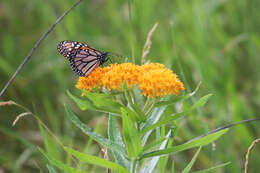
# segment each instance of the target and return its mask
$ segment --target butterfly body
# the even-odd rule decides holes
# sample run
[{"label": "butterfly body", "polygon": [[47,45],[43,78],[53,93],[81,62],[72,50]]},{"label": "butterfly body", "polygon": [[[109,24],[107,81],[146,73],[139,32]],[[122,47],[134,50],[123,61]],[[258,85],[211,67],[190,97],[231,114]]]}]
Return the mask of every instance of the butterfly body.
[{"label": "butterfly body", "polygon": [[57,47],[59,53],[65,57],[70,61],[70,65],[72,69],[77,75],[87,77],[93,70],[101,65],[108,60],[107,55],[108,57],[108,52],[103,53],[95,49],[90,47],[86,44],[80,43],[81,42],[69,41],[62,41]]}]

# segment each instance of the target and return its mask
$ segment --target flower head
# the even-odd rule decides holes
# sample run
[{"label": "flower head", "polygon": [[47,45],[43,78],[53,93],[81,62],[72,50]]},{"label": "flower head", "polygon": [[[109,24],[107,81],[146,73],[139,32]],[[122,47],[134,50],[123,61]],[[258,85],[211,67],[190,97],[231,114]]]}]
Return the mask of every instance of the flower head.
[{"label": "flower head", "polygon": [[177,75],[170,70],[165,68],[163,64],[155,63],[146,64],[141,66],[136,65],[131,63],[125,63],[121,64],[111,64],[110,66],[102,68],[98,67],[87,77],[80,77],[76,86],[77,87],[88,91],[92,91],[96,87],[100,89],[105,88],[108,90],[117,90],[121,91],[123,83],[126,83],[128,88],[131,88],[135,86],[139,86],[142,91],[143,95],[150,97],[159,97],[174,94],[178,95],[179,91],[184,90],[183,83],[178,79]]},{"label": "flower head", "polygon": [[184,90],[184,87],[182,82],[178,79],[176,74],[175,74],[170,70],[165,68],[164,65],[156,63],[151,63],[153,64],[144,65],[142,66],[143,70],[143,74],[139,78],[139,87],[143,92],[144,95],[150,97],[157,97],[174,94],[178,95],[179,91]]},{"label": "flower head", "polygon": [[140,66],[132,64],[133,63],[125,63],[121,64],[114,64],[110,66],[110,70],[106,73],[104,73],[104,75],[102,78],[102,84],[109,90],[113,89],[116,90],[122,90],[122,86],[125,81],[126,83],[128,88],[132,88],[134,85],[138,84],[138,78],[141,71],[141,70]]}]

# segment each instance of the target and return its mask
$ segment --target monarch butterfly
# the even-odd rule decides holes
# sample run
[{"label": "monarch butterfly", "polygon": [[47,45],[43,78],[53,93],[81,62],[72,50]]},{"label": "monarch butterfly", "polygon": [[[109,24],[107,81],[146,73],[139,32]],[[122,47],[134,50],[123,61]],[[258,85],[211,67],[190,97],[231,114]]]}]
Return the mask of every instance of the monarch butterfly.
[{"label": "monarch butterfly", "polygon": [[80,76],[87,77],[93,70],[101,65],[108,60],[108,52],[103,53],[95,49],[90,47],[86,44],[74,41],[67,41],[67,40],[59,43],[57,47],[59,53],[65,57],[70,61],[70,65],[72,69],[76,74]]}]

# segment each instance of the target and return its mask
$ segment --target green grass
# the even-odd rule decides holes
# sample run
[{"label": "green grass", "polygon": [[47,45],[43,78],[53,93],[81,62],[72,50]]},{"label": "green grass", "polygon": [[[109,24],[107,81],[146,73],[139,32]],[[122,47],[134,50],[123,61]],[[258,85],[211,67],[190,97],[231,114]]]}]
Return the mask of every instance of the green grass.
[{"label": "green grass", "polygon": [[[149,61],[162,63],[176,72],[184,83],[187,91],[192,91],[201,80],[202,84],[197,97],[210,93],[214,95],[207,105],[193,113],[193,115],[181,123],[182,129],[179,133],[178,138],[180,143],[227,123],[246,119],[259,117],[260,105],[260,62],[259,58],[260,46],[260,15],[258,11],[260,7],[260,1],[228,0],[194,0],[144,0],[140,1],[130,0],[87,1],[85,0],[64,19],[47,38],[38,49],[30,61],[23,69],[1,100],[13,100],[27,107],[37,115],[63,143],[85,150],[87,154],[102,155],[96,143],[87,138],[77,129],[64,118],[65,112],[63,105],[65,103],[73,105],[66,94],[66,90],[77,93],[74,87],[77,79],[64,58],[57,53],[56,46],[61,40],[72,40],[86,42],[97,49],[109,51],[132,57],[137,64],[141,62],[141,54],[148,32],[156,22],[160,23],[153,36],[151,50],[148,56]],[[35,1],[31,0],[7,1],[0,2],[0,68],[1,89],[38,39],[61,14],[73,4],[74,0],[62,1],[41,0]],[[46,170],[46,163],[42,154],[32,146],[43,145],[43,140],[38,138],[40,131],[35,119],[29,116],[22,118],[15,127],[11,126],[13,120],[22,110],[15,107],[6,107],[0,107],[0,168],[10,172],[34,172],[38,169],[37,164],[42,170]],[[242,125],[230,129],[228,133],[216,142],[216,149],[210,146],[204,147],[195,163],[196,170],[210,167],[225,162],[232,161],[229,165],[219,170],[219,172],[242,172],[245,154],[252,141],[260,136],[259,121],[250,124]],[[106,134],[106,128],[104,117],[93,111],[80,111],[74,107],[83,120],[100,133]],[[172,156],[176,170],[183,170],[193,155],[192,151],[182,153]],[[257,172],[260,168],[259,149],[255,148],[250,158],[249,165],[250,172]],[[63,158],[63,153],[59,150],[51,137],[50,142],[47,146],[50,153],[57,153],[57,157]],[[91,170],[92,172],[105,171],[91,166],[86,166],[86,170]],[[27,154],[28,149],[32,153],[20,164],[20,158]],[[72,158],[65,158],[66,162],[70,163]],[[168,168],[173,162],[168,162]]]}]

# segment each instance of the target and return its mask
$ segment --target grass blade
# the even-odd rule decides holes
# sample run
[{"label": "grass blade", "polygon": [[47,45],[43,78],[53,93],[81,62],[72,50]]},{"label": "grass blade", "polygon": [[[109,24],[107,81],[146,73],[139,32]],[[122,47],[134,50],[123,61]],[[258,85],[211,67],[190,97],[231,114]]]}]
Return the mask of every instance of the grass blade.
[{"label": "grass blade", "polygon": [[190,142],[185,143],[181,145],[176,146],[161,150],[159,150],[151,152],[145,154],[140,157],[142,160],[142,158],[146,158],[150,157],[163,155],[165,154],[174,153],[186,150],[192,148],[200,146],[203,146],[208,144],[216,140],[221,136],[227,132],[228,130],[229,129],[225,129],[223,130],[222,130],[204,137],[196,140],[193,140]]},{"label": "grass blade", "polygon": [[189,173],[191,169],[199,154],[202,147],[200,147],[195,154],[190,162],[184,169],[181,173]]},{"label": "grass blade", "polygon": [[227,163],[220,164],[210,168],[198,171],[192,173],[204,173],[211,172],[216,169],[229,165],[231,162],[225,162]]},{"label": "grass blade", "polygon": [[44,155],[51,164],[54,165],[60,169],[67,173],[84,173],[84,172],[78,169],[71,167],[67,165],[66,165],[58,160],[55,159],[46,153],[41,149],[39,147],[40,152]]},{"label": "grass blade", "polygon": [[130,173],[129,171],[120,165],[107,160],[105,160],[105,159],[90,155],[81,153],[77,151],[70,148],[66,147],[66,151],[70,153],[74,156],[78,158],[81,161],[86,162],[90,164],[92,164],[103,167],[108,168],[112,170],[117,171],[121,173]]},{"label": "grass blade", "polygon": [[52,165],[47,164],[47,168],[49,172],[50,173],[56,173],[55,169],[51,166]]}]

